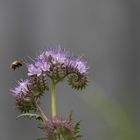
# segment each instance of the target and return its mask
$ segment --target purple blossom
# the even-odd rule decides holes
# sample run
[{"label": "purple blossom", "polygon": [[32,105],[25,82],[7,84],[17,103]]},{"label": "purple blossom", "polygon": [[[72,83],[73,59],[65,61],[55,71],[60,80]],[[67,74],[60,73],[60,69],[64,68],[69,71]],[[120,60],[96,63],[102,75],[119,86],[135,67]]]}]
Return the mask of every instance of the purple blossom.
[{"label": "purple blossom", "polygon": [[22,80],[18,82],[18,86],[14,88],[16,89],[12,90],[11,91],[13,96],[17,97],[18,95],[19,97],[27,94],[28,92],[28,85],[30,85],[29,80]]},{"label": "purple blossom", "polygon": [[17,108],[21,111],[24,112],[30,112],[28,111],[32,110],[36,111],[36,107],[35,106],[34,101],[39,98],[43,95],[45,90],[48,90],[48,81],[46,76],[42,75],[38,77],[36,76],[30,77],[28,81],[27,79],[25,80],[21,80],[19,81],[17,86],[13,89],[9,91],[13,92],[11,94],[15,97],[16,101]]},{"label": "purple blossom", "polygon": [[[65,50],[60,48],[60,47],[57,49],[50,48],[48,49],[36,58],[35,64],[32,64],[28,65],[28,76],[32,76],[35,75],[40,76],[43,71],[45,72],[48,71],[48,73],[52,64],[59,64],[57,63],[61,64],[65,63],[65,62],[67,58],[67,54]],[[51,57],[51,62],[50,60]]]},{"label": "purple blossom", "polygon": [[59,129],[58,133],[62,133],[62,134],[67,131],[68,133],[72,134],[74,131],[74,125],[72,121],[68,119],[64,119],[59,117],[55,117],[50,119],[46,122],[46,123],[44,127],[47,129],[48,136],[52,136],[55,132],[56,133],[57,130]]},{"label": "purple blossom", "polygon": [[[34,64],[32,64],[28,65],[28,76],[35,76],[40,77],[41,75],[45,75],[47,78],[48,76],[57,82],[61,81],[62,80],[66,77],[68,77],[69,81],[69,84],[76,89],[82,88],[87,85],[88,80],[87,79],[87,72],[88,70],[87,63],[84,59],[83,57],[76,57],[69,54],[66,50],[59,47],[57,48],[51,48],[47,49],[36,58]],[[68,76],[71,75],[71,77]],[[73,74],[75,75],[72,75]]]},{"label": "purple blossom", "polygon": [[[50,63],[49,65],[48,61],[46,61],[43,59],[41,60],[36,61],[35,65],[39,70],[40,68],[41,73],[43,71],[49,71],[50,67]],[[38,76],[41,74],[37,75]]]},{"label": "purple blossom", "polygon": [[66,62],[67,67],[68,67],[76,72],[80,73],[82,75],[83,74],[87,74],[88,67],[87,66],[87,62],[83,59],[85,58],[79,57],[80,58],[74,57],[69,57]]},{"label": "purple blossom", "polygon": [[87,73],[88,67],[87,69],[86,62],[79,59],[77,59],[76,61],[75,59],[74,66],[74,67],[78,69],[79,73],[84,74],[82,73]]},{"label": "purple blossom", "polygon": [[65,63],[65,62],[67,58],[67,51],[66,53],[65,49],[60,48],[60,45],[57,49],[53,48],[46,49],[48,50],[45,52],[45,54],[48,58],[50,55],[53,59],[52,63],[54,64],[59,63]]},{"label": "purple blossom", "polygon": [[[28,76],[30,76],[37,75],[37,76],[41,75],[42,71],[40,67],[34,66],[33,64],[29,64],[28,67]],[[39,66],[39,65],[38,64],[38,66]]]}]

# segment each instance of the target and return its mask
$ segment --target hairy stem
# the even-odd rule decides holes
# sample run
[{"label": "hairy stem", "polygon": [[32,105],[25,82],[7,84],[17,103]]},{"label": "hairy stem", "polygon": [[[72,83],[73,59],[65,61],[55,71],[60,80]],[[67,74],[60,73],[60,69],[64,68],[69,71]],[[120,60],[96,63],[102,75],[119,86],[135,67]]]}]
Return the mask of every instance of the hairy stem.
[{"label": "hairy stem", "polygon": [[41,108],[37,102],[35,102],[37,109],[38,113],[39,113],[43,120],[43,122],[46,122],[48,119]]},{"label": "hairy stem", "polygon": [[52,117],[55,117],[56,115],[56,84],[54,80],[52,80]]}]

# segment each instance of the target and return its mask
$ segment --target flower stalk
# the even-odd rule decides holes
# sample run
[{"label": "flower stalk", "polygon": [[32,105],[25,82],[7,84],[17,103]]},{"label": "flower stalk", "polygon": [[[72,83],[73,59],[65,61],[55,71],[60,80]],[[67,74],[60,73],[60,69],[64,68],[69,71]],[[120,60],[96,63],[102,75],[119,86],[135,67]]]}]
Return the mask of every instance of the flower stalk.
[{"label": "flower stalk", "polygon": [[54,80],[52,80],[52,117],[56,117],[57,112],[56,109],[56,84]]},{"label": "flower stalk", "polygon": [[35,103],[37,110],[39,114],[42,118],[44,123],[48,120],[48,119],[41,108],[37,102],[36,100]]}]

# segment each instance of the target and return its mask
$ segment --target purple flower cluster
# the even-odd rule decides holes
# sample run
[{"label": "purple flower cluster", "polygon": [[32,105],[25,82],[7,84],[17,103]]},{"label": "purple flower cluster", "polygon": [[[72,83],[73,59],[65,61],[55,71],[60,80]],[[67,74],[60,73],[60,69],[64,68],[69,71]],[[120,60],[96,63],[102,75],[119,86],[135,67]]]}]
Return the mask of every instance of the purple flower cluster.
[{"label": "purple flower cluster", "polygon": [[[22,112],[24,112],[24,114],[20,115],[20,117],[22,116],[30,118],[30,119],[34,117],[36,119],[41,121],[40,126],[39,124],[40,129],[45,130],[46,133],[45,138],[49,140],[63,139],[66,140],[78,140],[81,136],[79,135],[80,129],[80,124],[79,122],[75,124],[72,121],[71,115],[70,113],[69,119],[65,119],[58,117],[57,118],[56,103],[56,84],[61,81],[65,79],[67,79],[68,83],[73,89],[77,89],[77,90],[85,88],[88,82],[88,71],[87,62],[82,58],[84,57],[77,57],[72,55],[64,49],[63,49],[59,47],[57,48],[51,48],[47,49],[34,59],[33,63],[29,64],[27,64],[28,74],[27,72],[28,78],[29,79],[24,80],[20,80],[15,88],[11,90],[13,96],[15,97],[16,101],[16,105],[18,109]],[[49,80],[50,79],[52,83],[52,118],[48,119],[48,118],[45,114],[40,106],[40,98],[45,92],[45,91],[49,89],[48,79]]]},{"label": "purple flower cluster", "polygon": [[30,84],[29,80],[22,80],[18,82],[18,85],[19,86],[15,87],[15,89],[11,90],[13,96],[15,96],[16,100],[16,105],[19,110],[21,110],[21,112],[28,112],[30,110],[35,110],[33,109],[34,107],[32,103],[32,98],[30,90],[31,82]]},{"label": "purple flower cluster", "polygon": [[61,65],[66,68],[67,67],[71,67],[73,69],[78,70],[76,71],[80,73],[78,74],[87,74],[87,71],[88,69],[86,65],[86,61],[83,61],[82,58],[78,58],[67,55],[70,54],[63,49],[59,48],[58,49],[50,48],[52,49],[48,49],[36,58],[36,60],[34,64],[29,64],[28,67],[28,74],[29,76],[36,75],[38,76],[41,75],[42,72],[49,72],[51,71],[51,67],[59,64],[61,67]]},{"label": "purple flower cluster", "polygon": [[42,128],[47,130],[48,139],[49,138],[50,138],[58,134],[64,134],[73,135],[75,130],[75,127],[72,121],[68,119],[63,119],[59,117],[56,117],[49,119],[43,127],[45,128]]},{"label": "purple flower cluster", "polygon": [[18,98],[25,96],[23,97],[27,96],[28,92],[29,94],[29,88],[28,90],[29,84],[30,86],[29,80],[20,80],[19,82],[18,80],[18,86],[14,88],[16,89],[11,90],[13,96],[18,97],[20,97]]},{"label": "purple flower cluster", "polygon": [[31,76],[35,75],[39,76],[43,73],[41,72],[50,72],[51,66],[59,63],[60,64],[64,64],[66,60],[66,55],[64,50],[60,49],[57,50],[53,49],[48,49],[40,55],[35,59],[35,63],[33,64],[29,64],[28,67],[28,76]]},{"label": "purple flower cluster", "polygon": [[20,80],[18,83],[17,87],[16,87],[10,91],[13,93],[11,93],[16,99],[16,105],[18,109],[22,112],[29,112],[30,110],[34,110],[35,112],[36,108],[34,104],[34,101],[41,96],[44,92],[44,91],[48,89],[48,82],[45,76],[44,78],[43,75],[40,77],[32,77],[28,79],[30,80]]},{"label": "purple flower cluster", "polygon": [[68,77],[69,84],[74,88],[76,89],[80,89],[84,88],[87,84],[88,80],[87,75],[87,69],[88,71],[87,62],[81,57],[76,57],[72,56],[65,50],[59,47],[57,48],[50,48],[45,51],[36,58],[35,59],[34,64],[29,64],[28,67],[28,76],[38,76],[38,77],[43,74],[45,74],[49,77],[56,81],[56,83],[62,80],[66,77]]},{"label": "purple flower cluster", "polygon": [[[12,95],[16,97],[17,106],[19,107],[21,111],[27,112],[32,108],[29,108],[33,106],[26,101],[30,100],[34,100],[34,98],[38,98],[43,94],[45,90],[48,90],[48,78],[49,78],[55,82],[55,84],[56,84],[66,78],[67,78],[69,85],[73,88],[78,90],[79,89],[84,89],[88,82],[87,71],[88,70],[87,63],[82,57],[77,57],[70,55],[70,53],[66,51],[66,50],[59,47],[57,48],[51,48],[47,49],[43,52],[37,57],[35,59],[34,63],[30,64],[27,65],[28,71],[28,76],[29,76],[28,80],[20,80],[22,81],[18,82],[18,86],[15,89],[11,90],[12,94]],[[26,104],[29,105],[26,109]]]}]

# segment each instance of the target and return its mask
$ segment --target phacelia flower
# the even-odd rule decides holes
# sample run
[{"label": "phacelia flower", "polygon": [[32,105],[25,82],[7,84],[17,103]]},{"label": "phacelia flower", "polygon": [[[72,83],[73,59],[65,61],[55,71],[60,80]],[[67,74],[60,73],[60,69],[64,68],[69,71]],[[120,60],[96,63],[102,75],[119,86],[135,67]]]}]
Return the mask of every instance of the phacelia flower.
[{"label": "phacelia flower", "polygon": [[32,77],[28,80],[20,80],[18,83],[17,87],[15,87],[12,91],[11,89],[12,94],[16,99],[16,105],[18,109],[22,112],[28,112],[32,110],[36,111],[35,103],[34,105],[35,100],[41,96],[44,92],[44,91],[48,89],[48,82],[45,76],[44,78],[42,74],[41,77]]},{"label": "phacelia flower", "polygon": [[18,82],[18,86],[14,88],[16,89],[12,90],[11,91],[13,96],[15,96],[16,100],[16,105],[19,110],[21,110],[21,112],[28,112],[30,110],[34,110],[34,107],[32,103],[32,99],[31,92],[30,93],[29,86],[32,84],[28,81],[30,80],[22,80]]},{"label": "phacelia flower", "polygon": [[67,67],[72,70],[77,72],[78,73],[82,75],[83,74],[87,74],[87,71],[88,69],[86,60],[85,60],[81,57],[82,58],[78,57],[80,58],[74,57],[69,57],[69,59],[67,61]]},{"label": "phacelia flower", "polygon": [[18,86],[13,90],[11,90],[13,96],[18,97],[20,97],[24,95],[25,97],[28,93],[28,85],[30,85],[29,80],[22,80],[18,82]]},{"label": "phacelia flower", "polygon": [[46,49],[48,50],[45,52],[45,54],[47,57],[51,57],[52,58],[52,62],[53,64],[60,63],[62,64],[65,63],[65,62],[67,58],[67,51],[66,53],[65,49],[60,48],[60,45],[57,49],[53,48]]},{"label": "phacelia flower", "polygon": [[79,60],[81,59],[76,59],[72,64],[72,68],[73,66],[76,70],[77,69],[78,72],[82,75],[82,74],[86,74],[88,69],[86,65],[87,62],[82,60],[83,59]]},{"label": "phacelia flower", "polygon": [[46,77],[49,77],[55,81],[56,83],[64,79],[64,78],[68,78],[69,85],[70,85],[75,89],[82,89],[86,86],[88,82],[87,71],[88,70],[87,63],[82,57],[76,57],[72,56],[65,50],[59,47],[57,48],[50,48],[46,50],[38,56],[35,60],[34,64],[29,64],[28,67],[28,76],[36,76],[38,77],[43,74],[44,75],[46,75]]},{"label": "phacelia flower", "polygon": [[40,76],[42,72],[40,68],[33,65],[33,64],[29,64],[31,65],[28,65],[28,76],[30,76],[35,75]]},{"label": "phacelia flower", "polygon": [[63,119],[59,117],[55,117],[50,119],[45,123],[47,124],[44,124],[43,129],[46,130],[48,139],[53,140],[54,137],[59,135],[63,137],[64,139],[66,136],[66,135],[72,138],[74,135],[75,128],[74,124],[71,120],[67,119]]}]

